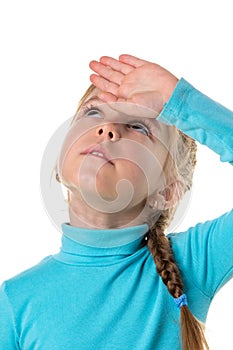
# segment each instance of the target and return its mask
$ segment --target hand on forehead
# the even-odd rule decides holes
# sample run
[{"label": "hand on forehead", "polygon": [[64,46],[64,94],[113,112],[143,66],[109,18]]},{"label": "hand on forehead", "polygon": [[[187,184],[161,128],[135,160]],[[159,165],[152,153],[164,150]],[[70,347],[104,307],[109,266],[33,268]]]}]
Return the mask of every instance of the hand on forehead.
[{"label": "hand on forehead", "polygon": [[104,108],[108,107],[109,109],[117,112],[126,117],[138,117],[143,118],[156,119],[159,113],[157,112],[153,109],[145,106],[138,103],[135,103],[131,101],[126,101],[118,99],[118,101],[114,102],[111,101],[107,102],[103,101],[99,96],[99,89],[95,89],[89,98],[86,99],[83,103],[80,109],[82,112],[82,110],[101,107]]},{"label": "hand on forehead", "polygon": [[90,79],[93,84],[99,89],[99,97],[106,102],[125,101],[132,102],[146,107],[155,111],[158,115],[161,111],[163,109],[164,103],[168,101],[178,80],[175,76],[165,69],[157,64],[134,57],[130,55],[121,55],[118,60],[108,56],[101,57],[99,61],[90,61],[90,68],[97,74],[91,74]]}]

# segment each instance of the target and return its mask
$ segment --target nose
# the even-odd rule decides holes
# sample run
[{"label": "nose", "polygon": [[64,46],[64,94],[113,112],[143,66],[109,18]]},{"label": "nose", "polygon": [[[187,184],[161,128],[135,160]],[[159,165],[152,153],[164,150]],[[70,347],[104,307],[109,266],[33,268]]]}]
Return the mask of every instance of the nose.
[{"label": "nose", "polygon": [[110,123],[111,124],[107,124],[99,126],[98,126],[96,130],[96,134],[99,138],[100,135],[104,140],[106,140],[114,142],[118,141],[121,137],[119,126],[120,125],[116,124]]}]

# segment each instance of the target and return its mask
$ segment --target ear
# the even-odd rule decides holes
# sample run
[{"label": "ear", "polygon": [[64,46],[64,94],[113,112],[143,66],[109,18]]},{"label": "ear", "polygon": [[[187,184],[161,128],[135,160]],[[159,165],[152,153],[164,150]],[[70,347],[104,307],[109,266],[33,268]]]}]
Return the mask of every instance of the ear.
[{"label": "ear", "polygon": [[154,194],[150,200],[150,207],[156,209],[161,210],[165,210],[173,207],[180,201],[183,196],[184,192],[184,186],[182,182],[178,180],[168,185],[162,190],[158,191]]},{"label": "ear", "polygon": [[182,199],[184,192],[184,184],[180,181],[178,180],[165,187],[161,194],[161,191],[160,193],[164,198],[164,205],[163,210],[165,210],[173,207],[177,205],[180,200]]}]

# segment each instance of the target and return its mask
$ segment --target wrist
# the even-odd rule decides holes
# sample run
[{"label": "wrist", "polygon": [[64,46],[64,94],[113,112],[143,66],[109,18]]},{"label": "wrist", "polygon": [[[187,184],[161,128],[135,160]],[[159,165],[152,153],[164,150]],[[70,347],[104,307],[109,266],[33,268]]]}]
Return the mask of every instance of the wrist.
[{"label": "wrist", "polygon": [[164,96],[164,103],[168,103],[168,102],[172,95],[179,81],[179,79],[174,76],[173,77],[170,81],[168,85],[167,83],[166,86],[165,91],[166,89]]}]

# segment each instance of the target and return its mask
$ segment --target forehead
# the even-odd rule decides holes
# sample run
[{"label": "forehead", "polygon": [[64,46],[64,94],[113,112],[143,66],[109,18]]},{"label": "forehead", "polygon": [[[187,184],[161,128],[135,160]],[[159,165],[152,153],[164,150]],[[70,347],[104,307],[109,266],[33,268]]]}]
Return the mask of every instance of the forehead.
[{"label": "forehead", "polygon": [[113,102],[107,103],[102,100],[97,96],[100,90],[95,87],[91,86],[92,90],[84,96],[80,105],[80,111],[90,108],[98,107],[102,110],[112,112],[106,115],[106,119],[109,119],[109,121],[113,121],[121,123],[126,123],[133,119],[136,121],[138,117],[138,119],[146,121],[151,125],[158,131],[169,138],[170,142],[174,137],[176,127],[167,125],[158,121],[156,118],[159,114],[152,110],[144,106],[131,103],[124,101]]},{"label": "forehead", "polygon": [[158,113],[144,106],[134,103],[126,101],[119,100],[115,102],[106,102],[100,99],[98,95],[99,90],[95,87],[90,93],[86,94],[82,100],[78,111],[82,112],[88,110],[95,107],[106,113],[103,113],[102,117],[107,120],[119,122],[127,122],[131,119],[138,119],[136,118],[148,119],[150,123],[160,129],[160,123],[156,119]]}]

